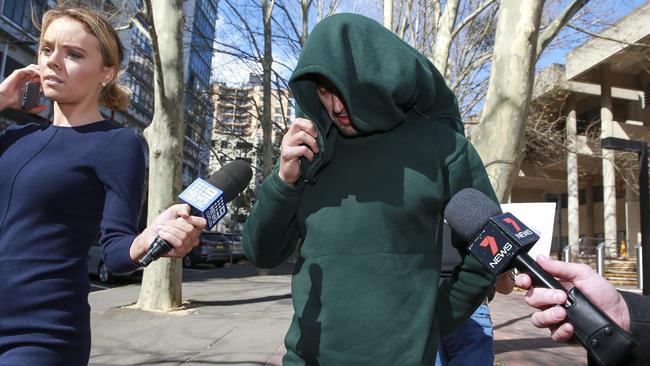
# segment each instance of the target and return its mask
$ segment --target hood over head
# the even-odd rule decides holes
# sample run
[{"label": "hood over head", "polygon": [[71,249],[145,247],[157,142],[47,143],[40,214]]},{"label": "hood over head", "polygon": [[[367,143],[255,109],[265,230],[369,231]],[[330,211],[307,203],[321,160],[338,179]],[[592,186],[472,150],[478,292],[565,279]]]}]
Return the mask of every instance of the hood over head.
[{"label": "hood over head", "polygon": [[[321,151],[318,164],[304,164],[324,167],[330,159],[334,142],[338,134],[317,95],[314,74],[327,78],[339,91],[350,119],[361,136],[391,130],[407,120],[407,116],[415,116],[444,124],[459,133],[464,133],[456,98],[436,68],[427,58],[376,21],[358,14],[336,14],[325,19],[315,26],[304,45],[297,65],[289,81],[290,87],[299,108],[296,116],[302,113],[316,124],[320,135],[325,141],[318,141],[325,151]],[[303,175],[310,169],[306,166],[303,170]],[[312,179],[317,171],[312,171]],[[321,169],[313,166],[311,170]]]}]

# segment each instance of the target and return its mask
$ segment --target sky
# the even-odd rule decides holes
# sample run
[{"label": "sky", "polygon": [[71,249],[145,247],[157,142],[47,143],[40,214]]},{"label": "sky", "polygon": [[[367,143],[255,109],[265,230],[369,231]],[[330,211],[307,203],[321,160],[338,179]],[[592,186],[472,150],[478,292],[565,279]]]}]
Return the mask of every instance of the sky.
[{"label": "sky", "polygon": [[[230,0],[241,16],[240,18],[228,6],[228,2],[221,0],[219,4],[219,17],[217,25],[217,43],[235,45],[247,52],[254,53],[254,49],[245,31],[239,30],[233,24],[241,24],[240,19],[246,19],[254,33],[256,33],[260,49],[262,45],[261,12],[258,5],[260,1],[250,0]],[[571,22],[581,27],[594,31],[604,29],[649,0],[591,0],[587,5]],[[253,62],[243,62],[234,56],[215,53],[213,60],[213,81],[224,81],[230,84],[238,84],[246,82],[251,71],[261,73],[261,67]],[[554,63],[564,63],[566,55],[574,48],[587,40],[589,36],[566,27],[543,53],[537,65],[538,70]],[[342,0],[339,12],[356,12],[381,21],[381,6],[379,0]],[[284,78],[288,77],[297,59],[297,48],[291,49],[274,45],[274,67]],[[546,21],[566,6],[571,0],[547,0],[544,17]],[[291,32],[290,24],[277,6],[273,11],[285,20],[280,24],[275,25],[274,34],[281,35],[283,30]],[[290,14],[294,14],[293,19],[297,26],[300,27],[300,16],[297,0],[283,1],[294,8],[287,9]],[[315,10],[311,11],[312,24],[316,16]],[[216,44],[216,48],[224,47]]]},{"label": "sky", "polygon": [[[576,20],[575,23],[579,24],[583,27],[592,30],[602,30],[624,17],[632,11],[647,2],[647,0],[592,0],[589,5],[596,9],[599,12],[605,14],[607,18],[599,22],[594,23],[587,21]],[[553,63],[565,63],[567,54],[573,49],[592,37],[565,27],[565,29],[558,35],[558,39],[545,50],[537,64],[537,69],[540,70]],[[563,6],[569,1],[563,1]]]}]

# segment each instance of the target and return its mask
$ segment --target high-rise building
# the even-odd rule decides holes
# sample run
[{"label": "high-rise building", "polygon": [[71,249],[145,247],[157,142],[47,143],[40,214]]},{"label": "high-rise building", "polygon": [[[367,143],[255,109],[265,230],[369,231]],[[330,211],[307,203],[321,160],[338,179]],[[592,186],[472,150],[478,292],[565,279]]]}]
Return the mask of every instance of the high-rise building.
[{"label": "high-rise building", "polygon": [[[185,21],[185,28],[183,39],[184,86],[184,111],[185,133],[183,157],[183,185],[186,186],[199,176],[205,177],[208,173],[209,155],[209,144],[212,125],[213,105],[209,94],[213,48],[212,43],[214,39],[217,16],[218,0],[185,0],[183,6]],[[121,35],[129,54],[129,61],[124,78],[126,85],[133,91],[132,106],[124,117],[124,124],[147,126],[153,117],[154,96],[153,91],[153,72],[152,49],[146,21],[139,13],[134,19],[130,27]],[[137,0],[141,4],[143,0]]]},{"label": "high-rise building", "polygon": [[[246,160],[255,167],[261,168],[261,148],[263,140],[261,121],[263,102],[263,88],[261,84],[259,75],[250,74],[248,82],[235,86],[222,83],[216,83],[212,85],[213,96],[215,108],[212,138],[213,153],[210,159],[210,171],[215,171],[223,164],[235,159]],[[282,137],[281,129],[289,125],[293,110],[293,106],[288,89],[273,88],[272,92],[271,105],[271,116],[274,126],[272,140],[275,147],[279,148]],[[218,154],[218,160],[214,153]]]}]

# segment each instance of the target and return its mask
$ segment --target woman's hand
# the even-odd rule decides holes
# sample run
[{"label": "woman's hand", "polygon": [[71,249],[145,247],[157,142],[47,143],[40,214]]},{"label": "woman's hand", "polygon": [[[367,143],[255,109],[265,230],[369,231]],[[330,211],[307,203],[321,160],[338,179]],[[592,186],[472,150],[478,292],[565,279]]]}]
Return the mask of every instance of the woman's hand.
[{"label": "woman's hand", "polygon": [[130,257],[134,262],[144,255],[155,238],[159,236],[172,246],[172,250],[165,255],[168,256],[182,258],[195,247],[198,245],[200,235],[205,228],[207,223],[204,218],[195,216],[190,216],[190,206],[186,204],[178,204],[172,206],[160,214],[134,241],[130,250]]},{"label": "woman's hand", "polygon": [[[8,108],[21,109],[22,98],[27,82],[40,82],[40,74],[38,65],[33,64],[20,69],[14,70],[0,85],[0,111]],[[46,109],[46,105],[38,105],[37,105],[26,112],[38,114]]]}]

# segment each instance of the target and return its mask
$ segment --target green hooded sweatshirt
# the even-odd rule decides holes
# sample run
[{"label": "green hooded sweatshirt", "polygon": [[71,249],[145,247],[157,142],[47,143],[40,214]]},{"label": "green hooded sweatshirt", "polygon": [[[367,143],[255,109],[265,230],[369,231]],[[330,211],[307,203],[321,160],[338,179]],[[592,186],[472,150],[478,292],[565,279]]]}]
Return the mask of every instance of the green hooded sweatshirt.
[{"label": "green hooded sweatshirt", "polygon": [[[440,336],[454,329],[469,317],[493,286],[494,277],[462,248],[466,243],[457,244],[463,260],[452,276],[439,284],[441,263],[443,211],[446,204],[457,191],[467,187],[474,187],[496,200],[480,158],[464,136],[455,97],[433,65],[421,54],[372,19],[352,14],[338,14],[325,19],[315,27],[304,46],[297,66],[290,80],[290,86],[299,107],[307,118],[314,121],[319,133],[320,152],[312,163],[302,162],[302,179],[294,186],[285,184],[278,176],[278,165],[261,186],[258,199],[244,227],[244,245],[248,258],[259,267],[272,267],[281,263],[292,253],[300,237],[299,256],[292,279],[292,294],[295,313],[285,341],[287,351],[283,365],[433,365]],[[354,137],[341,136],[318,99],[312,74],[318,74],[330,80],[339,90],[351,121],[361,134]]]}]

